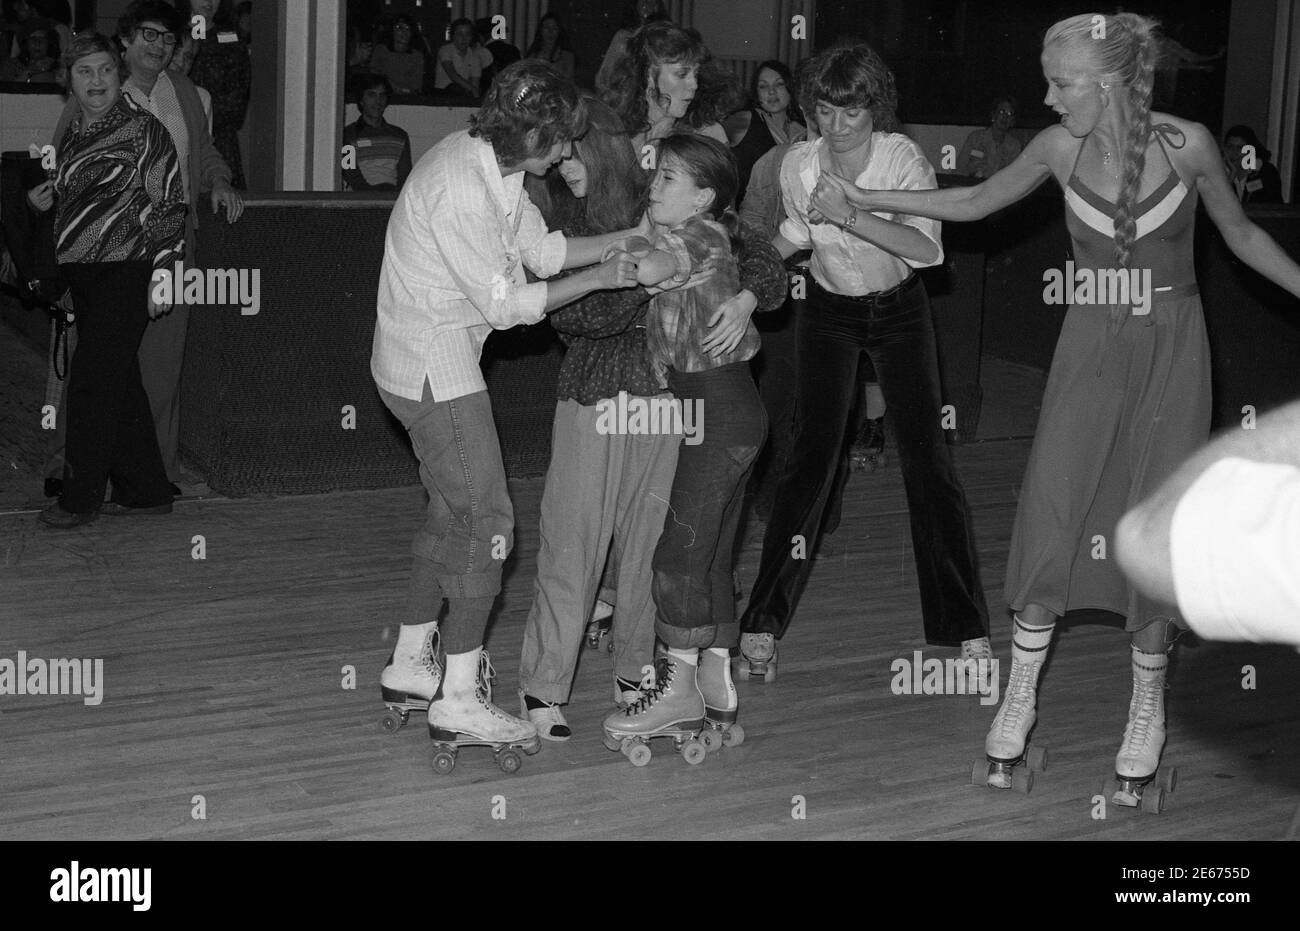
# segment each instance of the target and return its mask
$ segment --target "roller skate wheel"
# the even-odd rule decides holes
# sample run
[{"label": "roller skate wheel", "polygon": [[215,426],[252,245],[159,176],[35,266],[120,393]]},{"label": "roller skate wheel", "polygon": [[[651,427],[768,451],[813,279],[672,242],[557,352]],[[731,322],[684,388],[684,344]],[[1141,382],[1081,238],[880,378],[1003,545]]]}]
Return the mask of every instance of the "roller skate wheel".
[{"label": "roller skate wheel", "polygon": [[602,741],[605,747],[611,751],[618,751],[622,749],[622,739],[613,736],[607,733],[602,733]]},{"label": "roller skate wheel", "polygon": [[715,752],[723,747],[723,736],[717,731],[710,728],[703,731],[699,737],[699,741],[703,746],[707,752]]},{"label": "roller skate wheel", "polygon": [[1153,782],[1144,789],[1141,797],[1140,808],[1144,813],[1155,814],[1161,813],[1165,805],[1165,790]]},{"label": "roller skate wheel", "polygon": [[1048,754],[1046,749],[1042,747],[1034,746],[1029,748],[1026,754],[1026,763],[1030,771],[1037,773],[1045,772],[1048,760]]},{"label": "roller skate wheel", "polygon": [[627,748],[624,752],[633,766],[639,767],[643,767],[648,764],[652,756],[652,752],[649,746],[643,743],[637,743]]},{"label": "roller skate wheel", "polygon": [[497,756],[497,764],[502,771],[507,774],[512,774],[518,771],[521,767],[522,761],[518,754],[512,749],[507,749],[500,752]]},{"label": "roller skate wheel", "polygon": [[1165,769],[1163,767],[1157,774],[1156,784],[1169,794],[1174,792],[1177,782],[1177,767],[1173,767]]},{"label": "roller skate wheel", "polygon": [[1012,772],[1011,786],[1013,790],[1021,794],[1029,794],[1032,790],[1034,779],[1034,773],[1027,769],[1018,767]]},{"label": "roller skate wheel", "polygon": [[688,764],[693,765],[697,765],[705,759],[707,752],[705,745],[698,740],[692,740],[684,744],[681,751],[683,757]]},{"label": "roller skate wheel", "polygon": [[763,674],[764,682],[769,683],[773,682],[777,676],[776,664],[773,662],[768,664]]},{"label": "roller skate wheel", "polygon": [[434,771],[439,775],[448,775],[454,770],[456,763],[456,756],[454,752],[446,749],[435,752],[432,763]]},{"label": "roller skate wheel", "polygon": [[733,747],[741,745],[745,738],[745,731],[741,725],[736,724],[732,726],[722,734],[722,742],[724,747]]},{"label": "roller skate wheel", "polygon": [[988,785],[989,767],[987,761],[982,759],[978,759],[973,763],[971,777],[971,785],[981,787]]},{"label": "roller skate wheel", "polygon": [[381,726],[384,731],[394,736],[406,722],[400,714],[391,711],[384,714],[381,719]]},{"label": "roller skate wheel", "polygon": [[1120,785],[1119,780],[1113,777],[1108,777],[1103,782],[1100,792],[1108,804],[1113,802],[1113,798],[1120,789]]}]

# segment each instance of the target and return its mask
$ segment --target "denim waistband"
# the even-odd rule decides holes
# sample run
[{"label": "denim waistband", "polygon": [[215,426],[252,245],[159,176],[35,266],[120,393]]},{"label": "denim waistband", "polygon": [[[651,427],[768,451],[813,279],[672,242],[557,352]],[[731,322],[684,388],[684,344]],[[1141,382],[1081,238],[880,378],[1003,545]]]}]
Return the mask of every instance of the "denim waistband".
[{"label": "denim waistband", "polygon": [[841,294],[829,291],[822,286],[809,274],[809,290],[836,300],[867,306],[887,306],[900,302],[909,290],[920,283],[920,277],[914,269],[907,278],[892,288],[858,296]]}]

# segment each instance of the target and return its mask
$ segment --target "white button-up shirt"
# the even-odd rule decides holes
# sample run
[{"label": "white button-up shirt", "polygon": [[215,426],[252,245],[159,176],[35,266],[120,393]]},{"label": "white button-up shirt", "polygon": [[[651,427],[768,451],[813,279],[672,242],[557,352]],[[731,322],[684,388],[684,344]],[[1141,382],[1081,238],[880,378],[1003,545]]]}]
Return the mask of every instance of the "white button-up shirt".
[{"label": "white button-up shirt", "polygon": [[371,369],[377,384],[389,393],[419,401],[427,378],[435,401],[449,400],[487,388],[478,362],[489,331],[540,321],[544,316],[548,290],[545,281],[527,283],[524,266],[543,279],[561,270],[568,248],[561,232],[549,232],[542,217],[523,189],[523,171],[503,179],[490,143],[461,130],[446,137],[419,160],[402,189],[388,222],[379,287]]},{"label": "white button-up shirt", "polygon": [[[780,234],[798,249],[813,249],[810,271],[821,286],[832,293],[859,296],[889,289],[904,281],[912,269],[942,264],[941,222],[932,219],[874,211],[873,215],[914,228],[936,244],[939,256],[930,263],[901,258],[831,223],[808,224],[809,200],[822,170],[820,158],[824,140],[820,139],[794,145],[786,155],[781,166],[781,190],[787,216],[780,226]],[[937,188],[935,173],[919,146],[903,134],[874,132],[868,167],[853,181],[857,187],[870,190],[927,190]]]}]

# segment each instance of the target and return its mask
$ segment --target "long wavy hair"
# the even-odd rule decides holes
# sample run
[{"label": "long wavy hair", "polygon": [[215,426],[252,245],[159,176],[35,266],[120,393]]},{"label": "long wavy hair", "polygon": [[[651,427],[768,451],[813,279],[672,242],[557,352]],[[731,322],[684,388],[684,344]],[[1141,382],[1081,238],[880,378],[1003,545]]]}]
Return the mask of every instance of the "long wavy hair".
[{"label": "long wavy hair", "polygon": [[574,85],[548,64],[538,60],[526,59],[510,65],[497,74],[485,96],[478,112],[470,118],[470,136],[485,138],[491,145],[500,164],[512,164],[544,154],[555,144],[571,140],[582,134],[586,124],[586,109]]},{"label": "long wavy hair", "polygon": [[803,112],[800,106],[796,80],[788,66],[778,60],[768,60],[761,63],[754,71],[749,87],[750,105],[761,110],[758,87],[759,75],[763,70],[770,70],[778,74],[785,83],[790,102],[785,111],[788,118],[793,122],[804,124]]},{"label": "long wavy hair", "polygon": [[1058,22],[1048,29],[1042,47],[1070,44],[1086,49],[1094,66],[1091,76],[1104,86],[1126,88],[1131,109],[1128,131],[1123,141],[1121,187],[1117,200],[1114,224],[1115,260],[1119,267],[1128,268],[1136,232],[1135,208],[1145,164],[1146,151],[1152,131],[1150,116],[1155,70],[1159,54],[1158,23],[1153,19],[1130,13],[1111,14],[1083,14]]},{"label": "long wavy hair", "polygon": [[615,68],[603,99],[622,119],[625,132],[630,135],[646,132],[650,127],[645,89],[649,86],[664,99],[658,87],[658,68],[666,64],[697,65],[697,93],[681,123],[696,129],[720,121],[741,105],[744,96],[736,79],[717,64],[697,31],[684,28],[668,21],[653,21],[642,27],[629,39],[626,52]]},{"label": "long wavy hair", "polygon": [[553,168],[541,179],[529,175],[525,179],[525,188],[551,230],[582,230],[583,234],[599,234],[626,229],[635,225],[643,208],[648,178],[638,165],[637,156],[627,143],[618,115],[591,93],[581,94],[587,117],[587,131],[573,141],[573,155],[581,161],[587,171],[587,190],[585,198],[576,198],[557,169]]}]

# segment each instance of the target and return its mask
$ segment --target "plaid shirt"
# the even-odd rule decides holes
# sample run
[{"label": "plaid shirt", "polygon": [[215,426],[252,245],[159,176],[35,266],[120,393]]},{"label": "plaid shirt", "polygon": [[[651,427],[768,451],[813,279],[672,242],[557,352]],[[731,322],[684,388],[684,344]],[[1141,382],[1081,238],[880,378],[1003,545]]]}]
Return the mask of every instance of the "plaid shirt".
[{"label": "plaid shirt", "polygon": [[729,353],[715,357],[708,355],[703,348],[709,321],[719,306],[739,291],[737,264],[732,256],[728,232],[717,222],[696,215],[679,227],[656,237],[652,247],[670,255],[675,263],[671,284],[680,285],[711,261],[717,267],[714,276],[699,286],[687,288],[676,287],[653,297],[647,319],[648,346],[656,372],[660,376],[668,367],[680,372],[699,372],[752,358],[760,349],[760,337],[751,319],[739,345]]}]

